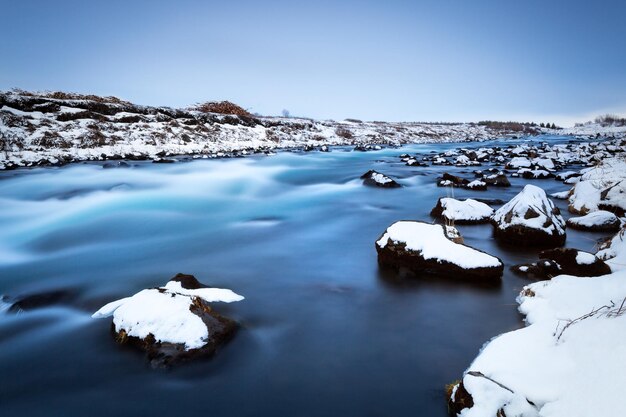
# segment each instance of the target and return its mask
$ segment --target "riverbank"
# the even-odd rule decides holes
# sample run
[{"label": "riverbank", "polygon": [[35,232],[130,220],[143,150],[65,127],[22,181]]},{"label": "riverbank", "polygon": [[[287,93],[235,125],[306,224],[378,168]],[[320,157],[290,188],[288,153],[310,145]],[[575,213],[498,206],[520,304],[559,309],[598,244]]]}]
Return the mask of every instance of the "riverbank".
[{"label": "riverbank", "polygon": [[179,155],[213,158],[261,153],[269,154],[277,150],[298,148],[310,150],[337,145],[349,145],[365,151],[373,145],[396,146],[404,144],[484,141],[507,137],[518,137],[541,134],[583,135],[587,137],[612,137],[626,132],[626,128],[620,129],[608,128],[595,125],[576,130],[557,130],[519,123],[443,123],[369,122],[351,119],[340,121],[255,116],[244,112],[237,114],[222,114],[207,112],[202,106],[186,109],[177,109],[137,105],[111,97],[68,95],[64,93],[48,94],[17,92],[0,92],[0,170],[43,165],[62,165],[72,162],[102,160],[153,160],[159,162],[168,162],[168,157]]}]

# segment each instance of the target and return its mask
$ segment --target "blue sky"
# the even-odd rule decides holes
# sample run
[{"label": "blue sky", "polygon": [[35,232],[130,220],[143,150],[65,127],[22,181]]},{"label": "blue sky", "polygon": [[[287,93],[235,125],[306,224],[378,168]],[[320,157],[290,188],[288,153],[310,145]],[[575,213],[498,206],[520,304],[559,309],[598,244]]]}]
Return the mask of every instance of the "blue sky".
[{"label": "blue sky", "polygon": [[341,119],[351,117],[369,120],[470,121],[489,119],[552,121],[565,125],[606,112],[626,114],[626,1],[583,2],[575,1],[318,1],[314,2],[182,1],[2,1],[0,33],[0,89],[59,90],[118,96],[137,103],[181,107],[201,101],[228,99],[260,114],[279,114],[283,108],[305,117]]}]

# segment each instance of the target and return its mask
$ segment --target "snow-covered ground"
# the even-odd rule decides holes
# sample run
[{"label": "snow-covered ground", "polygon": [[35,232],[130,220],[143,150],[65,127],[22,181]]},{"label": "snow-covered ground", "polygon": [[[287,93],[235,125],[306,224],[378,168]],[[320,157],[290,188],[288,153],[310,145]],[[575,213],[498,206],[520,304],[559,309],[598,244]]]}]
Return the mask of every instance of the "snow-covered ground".
[{"label": "snow-covered ground", "polygon": [[[439,124],[433,123],[365,122],[354,120],[341,121],[228,115],[201,112],[193,109],[175,109],[164,107],[148,107],[106,98],[56,99],[48,95],[26,94],[22,92],[0,92],[0,169],[39,164],[54,164],[75,161],[113,159],[155,159],[170,155],[199,155],[209,157],[217,157],[233,152],[244,154],[252,152],[266,152],[279,148],[316,148],[331,145],[364,145],[373,143],[395,145],[410,143],[482,141],[509,136],[519,136],[520,132],[491,127],[476,123],[459,123]],[[597,133],[589,127],[587,135],[612,133],[614,129],[599,129]],[[456,163],[475,163],[463,156]],[[535,128],[533,132],[555,133],[549,130]],[[583,134],[573,130],[571,134]]]},{"label": "snow-covered ground", "polygon": [[[473,398],[474,406],[463,410],[460,415],[464,417],[489,417],[499,415],[526,417],[544,416],[557,417],[579,417],[621,415],[620,399],[626,376],[622,369],[626,353],[626,284],[626,270],[609,275],[587,279],[563,275],[548,281],[542,281],[526,286],[519,297],[520,310],[526,317],[527,327],[500,336],[492,340],[471,365],[462,381],[465,389]],[[497,414],[501,409],[505,414]]]},{"label": "snow-covered ground", "polygon": [[6,92],[0,94],[0,136],[3,140],[0,155],[0,168],[81,160],[129,157],[153,159],[163,155],[198,155],[221,156],[219,153],[265,151],[276,148],[319,147],[326,145],[361,145],[373,143],[390,144],[487,140],[502,136],[509,132],[490,129],[473,123],[443,124],[367,122],[355,121],[321,121],[299,118],[245,117],[201,112],[197,110],[139,106],[124,102],[106,102],[87,100],[64,100]]}]

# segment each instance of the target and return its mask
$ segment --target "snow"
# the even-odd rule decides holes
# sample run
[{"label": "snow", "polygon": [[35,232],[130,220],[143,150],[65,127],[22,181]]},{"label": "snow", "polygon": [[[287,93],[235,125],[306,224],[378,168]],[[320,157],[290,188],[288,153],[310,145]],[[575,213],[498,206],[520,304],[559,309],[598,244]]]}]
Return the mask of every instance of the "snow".
[{"label": "snow", "polygon": [[589,212],[598,210],[598,206],[602,204],[626,210],[626,160],[622,157],[614,157],[605,159],[598,165],[582,171],[582,175],[579,182],[573,188],[572,193],[569,199],[570,209],[576,213],[585,214]]},{"label": "snow", "polygon": [[596,255],[599,258],[605,261],[610,267],[612,271],[618,271],[626,269],[626,229],[624,228],[616,233],[606,244],[602,245]]},{"label": "snow", "polygon": [[453,221],[479,221],[487,219],[494,213],[494,210],[486,204],[472,199],[467,199],[463,201],[457,200],[453,198],[441,198],[440,202],[443,208],[442,216]]},{"label": "snow", "polygon": [[550,196],[554,198],[564,200],[568,198],[570,194],[570,190],[566,190],[566,191],[552,193]]},{"label": "snow", "polygon": [[598,210],[598,206],[601,196],[601,190],[591,181],[579,181],[573,189],[569,198],[569,203],[570,209],[577,213],[583,214],[592,211]]},{"label": "snow", "polygon": [[391,183],[392,181],[390,178],[384,175],[377,172],[371,174],[371,179],[377,183],[382,184]]},{"label": "snow", "polygon": [[[296,118],[257,117],[246,122],[235,116],[207,114],[187,109],[177,110],[135,105],[128,103],[122,106],[111,103],[98,103],[111,111],[100,120],[86,118],[64,121],[57,120],[58,116],[84,112],[94,103],[89,100],[56,100],[43,97],[31,97],[9,92],[0,92],[4,103],[0,110],[0,135],[9,139],[6,152],[0,153],[0,169],[12,166],[28,166],[43,160],[93,160],[118,156],[137,155],[152,159],[163,151],[168,155],[209,155],[213,157],[226,153],[259,150],[267,152],[274,149],[313,147],[336,145],[361,145],[376,150],[382,147],[370,143],[377,142],[392,145],[412,143],[455,142],[467,140],[481,141],[499,138],[508,132],[470,123],[445,124],[402,122],[372,122],[352,123]],[[33,100],[51,102],[61,107],[59,112],[22,111],[16,108]],[[352,137],[337,135],[337,127],[349,130]],[[54,144],[43,146],[38,145],[43,138]],[[177,112],[185,115],[172,118],[166,115]],[[194,118],[195,124],[184,123]]]},{"label": "snow", "polygon": [[227,289],[211,288],[187,289],[182,287],[179,281],[170,281],[163,287],[143,290],[132,296],[108,303],[92,315],[93,318],[104,318],[112,315],[116,331],[126,330],[127,335],[143,339],[150,334],[154,336],[157,342],[166,342],[185,345],[185,349],[196,349],[205,345],[209,335],[207,328],[200,317],[189,310],[196,296],[207,302],[224,302],[228,303],[242,300],[244,298]]},{"label": "snow", "polygon": [[477,179],[468,183],[465,187],[470,189],[486,187],[487,185],[488,184],[479,179]]},{"label": "snow", "polygon": [[[526,315],[527,327],[501,335],[487,344],[469,368],[463,379],[464,386],[473,398],[475,406],[459,414],[464,417],[476,417],[495,416],[500,408],[508,416],[583,417],[621,414],[619,401],[626,379],[626,374],[621,371],[626,361],[626,315],[617,312],[626,296],[626,270],[609,275],[584,279],[564,275],[527,286],[519,297],[520,311]],[[568,323],[601,307],[597,314],[566,327]],[[477,371],[492,379],[475,376]],[[511,392],[497,384],[510,388]]]},{"label": "snow", "polygon": [[[517,225],[522,225],[529,228],[542,230],[549,234],[557,234],[561,235],[565,233],[565,223],[562,217],[558,214],[554,213],[555,207],[553,202],[548,199],[544,190],[531,184],[527,184],[522,191],[507,203],[495,212],[493,219],[501,230]],[[530,218],[525,218],[529,210],[534,211],[538,216]],[[509,218],[508,214],[512,212],[512,216]]]},{"label": "snow", "polygon": [[515,157],[511,159],[507,165],[510,168],[530,168],[532,165],[531,161],[528,158],[524,157]]},{"label": "snow", "polygon": [[444,235],[444,228],[440,225],[409,221],[399,221],[390,226],[383,235],[376,243],[381,249],[387,245],[389,239],[395,243],[406,243],[406,249],[420,252],[424,259],[435,259],[439,262],[445,261],[459,266],[463,268],[499,267],[501,263],[499,259],[485,253],[461,244],[454,243]]},{"label": "snow", "polygon": [[595,255],[594,255],[587,252],[579,251],[577,253],[576,260],[577,264],[582,265],[588,265],[592,264],[597,261]]},{"label": "snow", "polygon": [[550,171],[555,169],[555,167],[554,163],[552,159],[546,158],[538,158],[532,160],[532,163],[546,170]]}]

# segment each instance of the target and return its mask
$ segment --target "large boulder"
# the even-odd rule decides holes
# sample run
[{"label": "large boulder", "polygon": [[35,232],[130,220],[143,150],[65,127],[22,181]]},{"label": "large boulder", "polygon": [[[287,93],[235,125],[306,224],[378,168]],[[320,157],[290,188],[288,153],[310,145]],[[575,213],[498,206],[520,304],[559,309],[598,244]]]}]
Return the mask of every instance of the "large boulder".
[{"label": "large boulder", "polygon": [[385,188],[397,188],[402,186],[394,180],[387,176],[378,172],[373,170],[369,170],[369,171],[362,175],[361,178],[364,184],[370,186],[375,186]]},{"label": "large boulder", "polygon": [[500,259],[481,251],[462,244],[453,242],[444,226],[416,221],[400,221],[391,225],[376,242],[379,264],[410,271],[416,274],[429,274],[459,278],[495,280],[501,277],[503,270],[503,265]]},{"label": "large boulder", "polygon": [[606,159],[596,166],[581,171],[582,175],[579,182],[574,186],[570,194],[568,208],[570,212],[583,215],[599,209],[613,212],[619,216],[624,216],[626,213],[626,161],[621,158],[615,157]]},{"label": "large boulder", "polygon": [[440,198],[430,214],[434,217],[442,219],[449,223],[452,222],[460,224],[484,223],[489,221],[494,212],[494,210],[486,204],[472,199],[461,200],[457,200],[453,198]]},{"label": "large boulder", "polygon": [[497,210],[492,218],[494,226],[494,235],[496,239],[504,243],[528,246],[562,246],[566,240],[565,223],[559,210],[547,196],[544,190],[534,185],[526,185],[522,191],[501,208]]},{"label": "large boulder", "polygon": [[209,288],[202,284],[192,275],[178,274],[162,287],[143,290],[134,295],[107,304],[93,314],[94,319],[113,316],[112,330],[117,341],[122,344],[129,343],[145,351],[152,367],[165,367],[194,358],[212,355],[220,345],[231,338],[237,327],[237,323],[213,311],[209,304],[213,302],[229,302],[241,301],[243,297],[227,289]]},{"label": "large boulder", "polygon": [[621,220],[613,213],[608,211],[601,210],[592,212],[580,217],[573,217],[567,220],[567,226],[572,228],[591,231],[608,232],[615,232],[619,230],[621,226]]},{"label": "large boulder", "polygon": [[550,278],[562,274],[585,277],[592,277],[604,275],[611,273],[610,267],[603,261],[595,256],[594,254],[570,248],[558,248],[543,251],[539,253],[540,261],[526,265],[517,265],[512,268],[515,272],[532,275],[538,278]]}]

